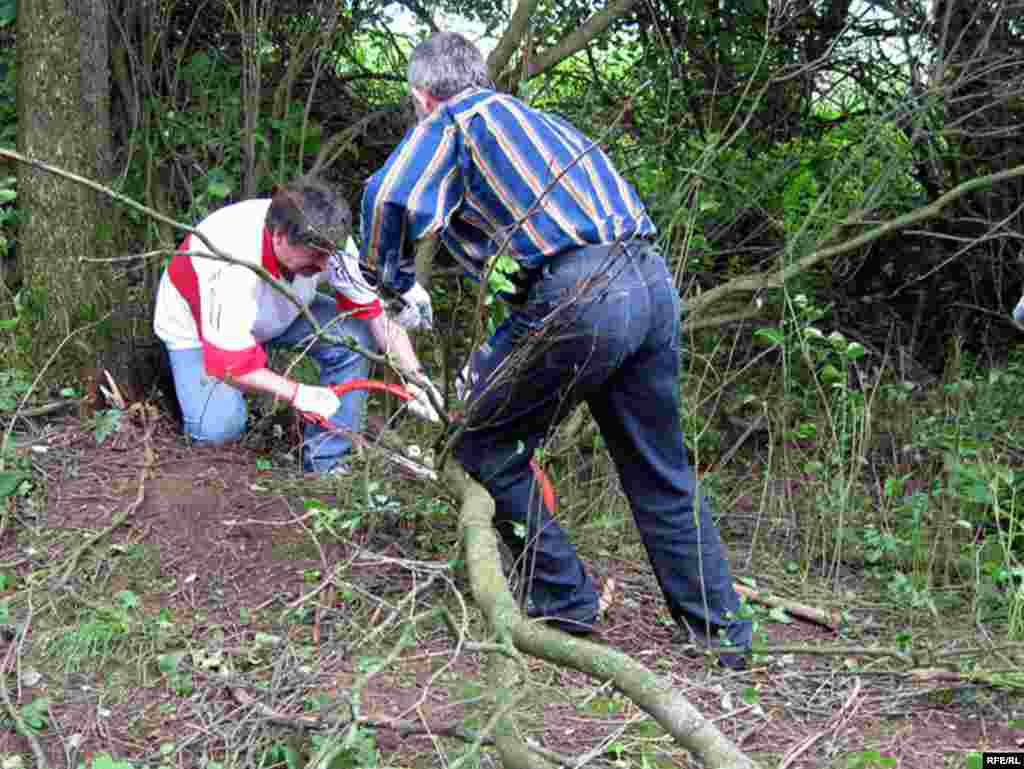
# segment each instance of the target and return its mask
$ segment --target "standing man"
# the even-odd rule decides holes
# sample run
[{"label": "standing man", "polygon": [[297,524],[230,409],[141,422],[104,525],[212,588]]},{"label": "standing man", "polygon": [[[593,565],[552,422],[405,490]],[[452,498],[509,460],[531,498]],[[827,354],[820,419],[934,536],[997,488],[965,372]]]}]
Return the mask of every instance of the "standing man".
[{"label": "standing man", "polygon": [[[598,617],[598,595],[573,547],[536,492],[529,461],[547,432],[585,400],[614,460],[643,541],[672,616],[700,642],[750,649],[751,621],[738,618],[739,600],[708,503],[698,500],[695,475],[689,463],[680,425],[680,299],[662,256],[652,243],[657,230],[632,186],[622,178],[599,147],[565,121],[494,90],[480,51],[461,35],[443,32],[432,36],[414,49],[407,76],[419,121],[366,186],[362,207],[365,254],[387,286],[404,290],[413,277],[402,270],[401,254],[412,242],[437,232],[462,267],[480,278],[501,248],[518,263],[513,314],[471,358],[467,392],[467,429],[455,452],[462,465],[488,489],[496,503],[496,527],[512,550],[529,585],[527,612],[569,631],[587,632]],[[729,667],[743,667],[744,657],[732,653],[719,658]]]},{"label": "standing man", "polygon": [[[303,465],[306,471],[324,473],[345,471],[343,459],[353,444],[346,433],[360,428],[366,395],[363,391],[352,392],[340,399],[328,386],[368,375],[368,359],[342,344],[319,339],[311,344],[314,327],[291,299],[246,265],[260,265],[282,282],[332,337],[352,339],[365,350],[389,352],[409,372],[418,372],[418,362],[406,331],[384,313],[379,299],[364,281],[351,239],[351,212],[332,187],[309,177],[277,189],[272,199],[256,199],[225,206],[207,217],[196,227],[216,248],[242,263],[231,263],[201,256],[211,252],[194,234],[186,237],[164,274],[158,291],[154,329],[166,346],[186,434],[197,441],[219,444],[238,439],[245,429],[247,411],[242,391],[269,392],[297,409],[328,420],[334,429],[310,423],[305,427]],[[268,370],[265,346],[301,347],[318,363],[321,387],[303,384]],[[424,391],[409,383],[415,398],[409,408],[426,419],[439,419]],[[422,306],[424,292],[416,286],[406,294],[407,310],[423,311],[422,322],[429,322],[429,304]],[[327,279],[336,292],[335,300],[316,292],[322,279]],[[421,321],[419,314],[406,312],[410,327]]]}]

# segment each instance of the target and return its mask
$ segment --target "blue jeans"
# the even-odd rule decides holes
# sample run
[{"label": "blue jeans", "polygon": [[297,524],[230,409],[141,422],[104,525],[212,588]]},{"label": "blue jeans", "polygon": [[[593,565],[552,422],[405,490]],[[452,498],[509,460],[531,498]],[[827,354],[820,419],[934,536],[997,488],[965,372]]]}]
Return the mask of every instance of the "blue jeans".
[{"label": "blue jeans", "polygon": [[588,404],[616,466],[642,540],[669,609],[677,623],[711,640],[723,636],[741,649],[751,646],[751,621],[735,618],[740,603],[709,504],[698,496],[696,479],[684,444],[680,416],[680,299],[660,253],[651,245],[638,241],[623,246],[586,248],[558,258],[543,268],[527,291],[526,300],[471,359],[477,377],[467,401],[467,429],[455,452],[462,465],[489,490],[496,503],[495,526],[519,562],[536,615],[592,619],[598,612],[598,595],[564,530],[551,518],[534,481],[528,462],[548,432],[583,400]]},{"label": "blue jeans", "polygon": [[[242,391],[206,374],[200,347],[168,351],[177,398],[182,410],[184,432],[197,441],[219,444],[237,440],[245,431],[247,410]],[[367,395],[365,391],[355,391],[342,396],[340,408],[331,419],[337,430],[328,431],[318,425],[307,423],[304,430],[303,466],[306,471],[326,472],[334,468],[351,449],[352,443],[346,432],[360,429]],[[337,384],[368,375],[369,361],[363,356],[341,345],[319,340],[307,351],[319,367],[321,385]],[[360,346],[375,351],[377,347],[366,321],[348,318],[330,326],[328,333],[337,337],[353,337]],[[264,347],[298,347],[313,333],[313,325],[301,315],[280,335],[268,341]],[[318,294],[308,309],[321,326],[326,326],[338,316],[334,300]]]}]

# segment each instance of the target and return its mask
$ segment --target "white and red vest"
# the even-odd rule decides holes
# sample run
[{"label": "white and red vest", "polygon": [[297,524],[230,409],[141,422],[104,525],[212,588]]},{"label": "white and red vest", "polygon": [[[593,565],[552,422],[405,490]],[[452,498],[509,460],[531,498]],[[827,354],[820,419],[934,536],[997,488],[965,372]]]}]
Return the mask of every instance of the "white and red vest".
[{"label": "white and red vest", "polygon": [[[154,331],[170,350],[202,348],[206,372],[213,377],[239,376],[267,366],[263,343],[283,333],[301,312],[286,296],[246,266],[179,252],[174,256],[160,281],[154,320]],[[283,279],[270,234],[264,223],[270,199],[257,199],[226,206],[207,217],[196,228],[219,250],[241,262],[261,265],[276,278]],[[348,286],[335,286],[337,307],[352,317],[370,319],[382,314],[380,299],[361,280]],[[313,302],[318,284],[327,276],[326,272],[311,276],[295,275],[288,286],[305,307]],[[200,239],[190,234],[179,246],[180,252],[210,252]],[[358,254],[351,238],[344,253],[352,274],[359,274]]]}]

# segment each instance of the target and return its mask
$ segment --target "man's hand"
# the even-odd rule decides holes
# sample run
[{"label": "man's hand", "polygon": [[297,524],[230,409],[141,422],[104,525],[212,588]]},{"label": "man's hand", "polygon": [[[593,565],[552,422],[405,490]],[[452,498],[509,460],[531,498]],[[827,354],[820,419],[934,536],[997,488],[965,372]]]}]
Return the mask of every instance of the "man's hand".
[{"label": "man's hand", "polygon": [[299,383],[292,400],[292,405],[298,410],[317,415],[325,419],[330,419],[338,410],[340,406],[340,399],[333,391],[325,387],[310,386]]},{"label": "man's hand", "polygon": [[[417,416],[432,422],[441,422],[440,417],[433,405],[427,390],[407,381],[405,387],[414,398],[406,403],[410,411]],[[438,403],[444,403],[440,393],[430,380],[423,377],[426,386],[436,398]]]},{"label": "man's hand", "polygon": [[401,296],[406,305],[397,316],[396,321],[399,325],[408,330],[420,328],[432,329],[433,317],[432,305],[429,293],[417,282]]}]

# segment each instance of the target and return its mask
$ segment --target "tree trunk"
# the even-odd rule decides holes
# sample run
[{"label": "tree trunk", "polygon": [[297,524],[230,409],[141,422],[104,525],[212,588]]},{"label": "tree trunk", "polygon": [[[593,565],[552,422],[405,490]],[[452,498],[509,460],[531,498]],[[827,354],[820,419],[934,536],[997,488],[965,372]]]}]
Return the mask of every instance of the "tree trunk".
[{"label": "tree trunk", "polygon": [[[107,0],[34,0],[18,4],[18,147],[21,153],[104,183],[110,179],[109,53]],[[82,257],[112,256],[114,230],[109,203],[92,190],[23,164],[18,167],[18,199],[21,212],[19,257],[23,260],[22,329],[35,366],[41,368],[58,343],[69,333],[106,316],[115,305],[115,291],[110,271],[101,265],[80,263]],[[112,325],[101,324],[76,338],[84,344],[69,345],[60,360],[61,368],[95,361],[97,332],[105,330],[105,339],[113,339]]]}]

